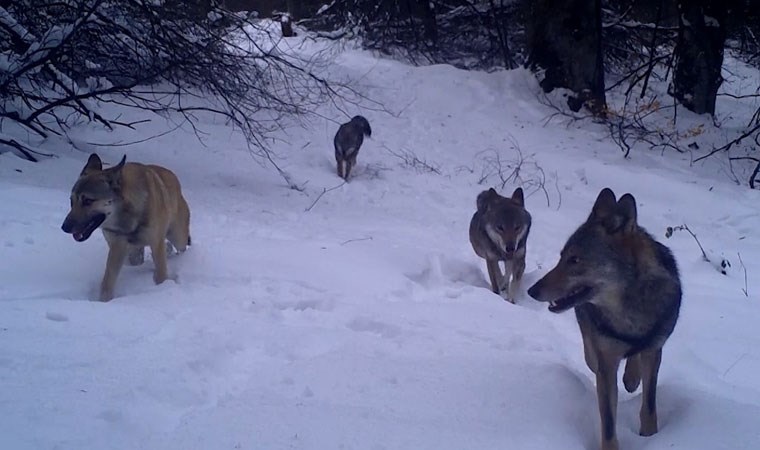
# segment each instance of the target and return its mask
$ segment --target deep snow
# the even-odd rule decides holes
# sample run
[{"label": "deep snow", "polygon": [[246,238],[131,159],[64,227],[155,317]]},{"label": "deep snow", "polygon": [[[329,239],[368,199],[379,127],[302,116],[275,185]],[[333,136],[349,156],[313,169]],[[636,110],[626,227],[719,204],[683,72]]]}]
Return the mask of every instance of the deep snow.
[{"label": "deep snow", "polygon": [[[648,438],[637,436],[640,393],[620,393],[618,433],[622,449],[755,449],[760,442],[760,299],[759,193],[734,185],[714,161],[690,168],[688,155],[637,150],[625,161],[600,124],[545,121],[554,111],[537,101],[539,89],[531,74],[521,70],[491,73],[465,72],[447,66],[411,67],[348,48],[336,56],[332,72],[358,81],[362,92],[395,114],[353,108],[370,119],[374,135],[362,148],[354,178],[345,186],[336,178],[331,137],[346,117],[326,104],[321,114],[332,118],[285,130],[274,145],[284,168],[307,188],[304,193],[288,189],[276,173],[255,163],[240,136],[219,121],[206,120],[204,146],[186,126],[154,140],[128,147],[98,147],[84,143],[125,142],[165,131],[175,125],[157,117],[134,133],[110,133],[84,124],[71,135],[80,150],[64,146],[53,149],[61,157],[32,164],[5,153],[0,156],[0,444],[5,449],[592,449],[598,446],[599,423],[593,379],[583,360],[580,336],[572,314],[553,315],[526,295],[525,289],[552,267],[566,238],[586,216],[601,187],[637,196],[640,223],[673,250],[681,269],[685,295],[679,324],[665,348],[658,394],[660,433]],[[91,150],[116,163],[125,151],[129,160],[162,164],[177,172],[191,208],[192,249],[169,262],[178,282],[152,284],[152,262],[122,271],[112,303],[94,302],[108,247],[99,232],[81,245],[58,229],[68,209],[69,190]],[[525,160],[522,175],[534,224],[528,241],[527,272],[517,305],[510,305],[488,290],[484,264],[472,251],[466,233],[477,193],[493,184],[508,195],[517,184],[502,186],[495,174],[479,184],[497,153],[506,165],[517,158],[516,144]],[[733,265],[726,276],[702,260],[696,242],[684,231],[665,239],[665,228],[686,222],[712,257],[727,257]],[[389,152],[413,154],[441,173],[406,164]],[[728,99],[721,117],[747,118]],[[546,194],[535,190],[536,164],[544,171]],[[749,276],[746,297],[739,251]],[[697,125],[706,121],[680,113]]]}]

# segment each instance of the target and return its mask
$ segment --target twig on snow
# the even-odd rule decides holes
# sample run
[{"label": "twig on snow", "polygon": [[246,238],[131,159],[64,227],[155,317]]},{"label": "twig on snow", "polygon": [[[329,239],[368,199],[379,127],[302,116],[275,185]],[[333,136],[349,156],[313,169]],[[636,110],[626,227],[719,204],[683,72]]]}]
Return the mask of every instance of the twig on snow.
[{"label": "twig on snow", "polygon": [[346,184],[346,181],[345,181],[341,183],[340,184],[328,189],[329,188],[323,188],[322,192],[321,192],[310,206],[305,209],[305,212],[310,212],[313,208],[322,197],[328,192],[332,191],[341,187],[345,184]]},{"label": "twig on snow", "polygon": [[737,252],[738,258],[742,267],[744,275],[744,288],[742,289],[743,293],[744,291],[745,297],[749,297],[748,294],[748,280],[746,267],[743,262],[741,255],[739,252]]},{"label": "twig on snow", "polygon": [[352,242],[364,241],[369,240],[373,240],[373,237],[369,236],[369,237],[360,238],[350,239],[345,241],[340,244],[341,246]]}]

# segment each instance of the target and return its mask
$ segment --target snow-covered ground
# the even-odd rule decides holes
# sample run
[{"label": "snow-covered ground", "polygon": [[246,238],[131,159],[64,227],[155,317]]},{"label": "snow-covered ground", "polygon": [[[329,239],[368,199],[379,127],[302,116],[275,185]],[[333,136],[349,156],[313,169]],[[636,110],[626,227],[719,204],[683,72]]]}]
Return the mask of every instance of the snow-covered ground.
[{"label": "snow-covered ground", "polygon": [[[640,223],[673,250],[681,269],[684,292],[681,319],[665,348],[658,393],[660,433],[648,438],[637,436],[641,393],[620,393],[618,432],[622,449],[750,449],[760,445],[760,231],[760,193],[736,186],[714,162],[689,168],[690,156],[637,150],[625,161],[600,124],[545,122],[554,111],[536,100],[539,89],[532,75],[522,70],[491,73],[465,72],[447,66],[413,67],[350,49],[336,56],[333,72],[359,81],[360,90],[395,114],[353,108],[371,121],[374,137],[363,144],[354,178],[343,186],[335,174],[332,140],[337,124],[327,120],[285,130],[273,148],[286,158],[279,163],[307,189],[303,193],[288,189],[276,173],[255,163],[240,136],[219,121],[203,122],[204,146],[188,128],[130,147],[98,147],[82,144],[124,142],[165,131],[173,126],[157,116],[133,133],[107,133],[94,126],[81,126],[72,137],[84,151],[61,147],[57,157],[33,165],[5,152],[0,158],[0,448],[7,449],[592,449],[598,447],[599,423],[593,377],[583,361],[580,336],[572,312],[554,316],[524,291],[553,265],[566,238],[587,215],[601,187],[636,195]],[[177,172],[192,211],[190,251],[169,261],[177,280],[154,286],[151,262],[122,270],[112,303],[94,303],[108,248],[99,233],[81,245],[60,230],[73,183],[92,149],[113,164],[125,151],[129,160],[162,164]],[[514,306],[488,290],[484,262],[474,254],[466,234],[478,192],[493,185],[508,195],[518,183],[501,184],[493,164],[498,154],[504,169],[518,159],[517,146],[524,160],[521,174],[533,220],[524,286]],[[703,260],[696,242],[684,231],[665,239],[665,228],[686,223],[713,259],[727,258],[732,266],[725,276]],[[342,123],[348,119],[326,105],[322,114]],[[403,161],[412,154],[437,171]],[[541,168],[546,192],[536,189]]]}]

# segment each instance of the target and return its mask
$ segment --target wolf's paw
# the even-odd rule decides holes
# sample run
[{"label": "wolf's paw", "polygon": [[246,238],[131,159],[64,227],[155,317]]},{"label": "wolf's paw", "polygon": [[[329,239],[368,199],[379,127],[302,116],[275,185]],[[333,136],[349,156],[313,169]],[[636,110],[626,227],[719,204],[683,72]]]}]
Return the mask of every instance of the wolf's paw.
[{"label": "wolf's paw", "polygon": [[658,432],[658,427],[656,415],[642,418],[641,423],[639,434],[642,436],[652,436]]},{"label": "wolf's paw", "polygon": [[157,285],[161,284],[168,279],[168,275],[164,273],[154,272],[153,279],[155,284]]},{"label": "wolf's paw", "polygon": [[508,288],[503,288],[499,293],[500,296],[505,300],[513,304],[515,303],[515,299],[514,296],[510,295],[509,290]]},{"label": "wolf's paw", "polygon": [[624,386],[627,392],[631,393],[635,392],[640,384],[640,378],[634,378],[630,376],[626,373],[623,378],[623,380]]}]

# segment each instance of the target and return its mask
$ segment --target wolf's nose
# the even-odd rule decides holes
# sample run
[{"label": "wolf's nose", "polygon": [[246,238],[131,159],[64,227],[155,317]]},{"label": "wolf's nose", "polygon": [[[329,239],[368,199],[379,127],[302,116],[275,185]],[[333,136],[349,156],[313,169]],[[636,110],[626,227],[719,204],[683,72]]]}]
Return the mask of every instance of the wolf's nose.
[{"label": "wolf's nose", "polygon": [[507,243],[505,247],[505,251],[508,253],[513,253],[515,250],[515,244],[511,243]]},{"label": "wolf's nose", "polygon": [[528,289],[528,295],[536,300],[539,293],[539,289],[537,288],[538,284],[539,283],[536,283]]},{"label": "wolf's nose", "polygon": [[61,227],[62,230],[67,233],[70,233],[72,229],[72,227],[68,222],[64,221]]}]

